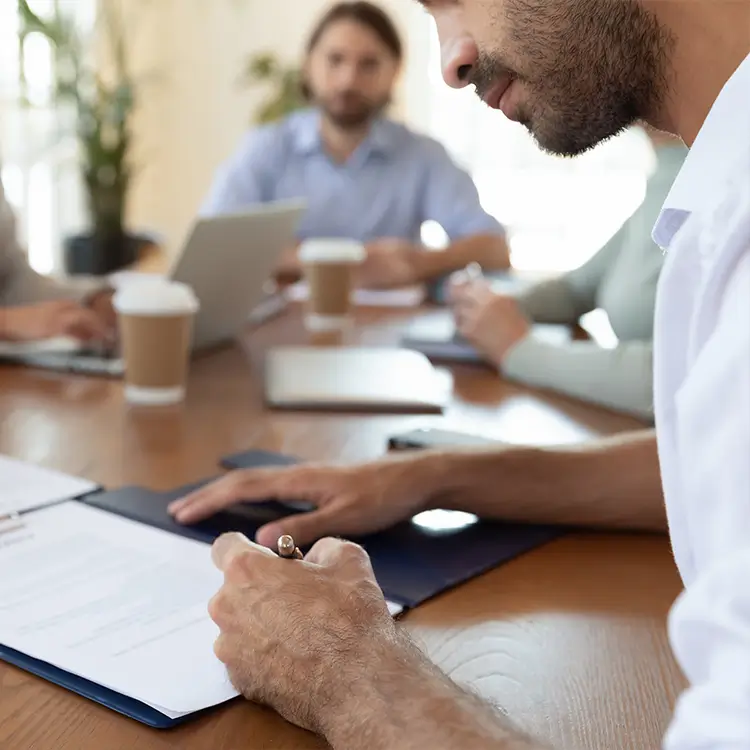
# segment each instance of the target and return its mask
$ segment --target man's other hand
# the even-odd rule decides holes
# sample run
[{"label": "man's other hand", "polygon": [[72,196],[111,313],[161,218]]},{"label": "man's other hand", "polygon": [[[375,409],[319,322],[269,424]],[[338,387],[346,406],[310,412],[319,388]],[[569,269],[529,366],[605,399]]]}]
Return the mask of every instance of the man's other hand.
[{"label": "man's other hand", "polygon": [[290,516],[263,526],[257,532],[256,539],[260,544],[274,548],[279,535],[290,534],[301,547],[326,535],[357,536],[385,529],[425,509],[433,486],[440,481],[439,471],[424,464],[427,459],[420,457],[396,456],[369,463],[346,467],[308,464],[284,468],[236,470],[171,504],[168,511],[181,523],[195,523],[240,502],[262,502],[270,499],[306,501],[315,506],[315,510]]}]

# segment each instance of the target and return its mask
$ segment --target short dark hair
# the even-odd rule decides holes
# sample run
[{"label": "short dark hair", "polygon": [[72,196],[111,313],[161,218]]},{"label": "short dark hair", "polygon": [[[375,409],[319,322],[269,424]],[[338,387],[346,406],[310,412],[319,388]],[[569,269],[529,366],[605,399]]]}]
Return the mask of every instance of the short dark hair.
[{"label": "short dark hair", "polygon": [[[309,55],[314,49],[328,28],[338,22],[347,20],[358,23],[372,31],[382,42],[397,61],[401,62],[403,58],[403,45],[395,24],[385,11],[378,6],[365,0],[358,0],[351,2],[341,2],[334,5],[325,13],[314,28],[308,40],[305,53]],[[301,85],[303,95],[309,100],[311,92],[306,82],[302,80]]]}]

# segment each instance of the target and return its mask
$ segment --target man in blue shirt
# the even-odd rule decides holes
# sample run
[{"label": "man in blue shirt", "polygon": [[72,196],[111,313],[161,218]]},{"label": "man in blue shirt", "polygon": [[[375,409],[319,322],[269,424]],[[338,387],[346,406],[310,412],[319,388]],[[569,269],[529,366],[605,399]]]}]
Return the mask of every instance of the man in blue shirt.
[{"label": "man in blue shirt", "polygon": [[[235,212],[257,203],[302,197],[309,208],[298,229],[298,240],[314,237],[351,237],[366,243],[367,257],[359,272],[362,286],[388,288],[438,279],[474,261],[487,270],[508,268],[510,260],[502,226],[482,209],[471,177],[454,163],[440,144],[382,116],[389,103],[402,60],[402,44],[394,24],[380,8],[367,2],[345,2],[332,7],[322,18],[309,39],[303,73],[305,94],[313,106],[248,134],[236,153],[220,168],[202,210],[203,216]],[[441,252],[424,252],[420,242],[421,225],[430,219],[442,225],[451,243]],[[281,272],[297,272],[296,254],[290,250],[283,259]]]}]

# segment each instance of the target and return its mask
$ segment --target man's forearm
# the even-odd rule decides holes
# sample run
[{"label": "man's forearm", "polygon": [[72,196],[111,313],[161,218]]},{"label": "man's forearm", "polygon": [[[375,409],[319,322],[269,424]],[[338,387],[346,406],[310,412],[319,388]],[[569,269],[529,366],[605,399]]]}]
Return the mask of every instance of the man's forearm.
[{"label": "man's forearm", "polygon": [[584,526],[600,528],[666,531],[666,522],[655,437],[653,430],[643,430],[600,441],[560,448],[537,448],[513,447],[466,451],[442,451],[415,456],[415,481],[428,490],[430,506],[471,512],[482,517],[521,522]]},{"label": "man's forearm", "polygon": [[477,262],[486,270],[502,270],[510,267],[510,259],[508,246],[504,236],[496,234],[476,234],[459,239],[441,251],[425,251],[420,254],[420,266],[419,270],[420,280],[426,281],[448,274],[463,268],[471,262]]},{"label": "man's forearm", "polygon": [[460,747],[475,750],[544,750],[544,746],[524,736],[493,708],[472,694],[462,689],[431,663],[402,635],[398,643],[379,653],[369,655],[370,669],[364,669],[340,702],[332,702],[320,729],[334,750],[390,750],[397,747],[401,750],[455,750]]}]

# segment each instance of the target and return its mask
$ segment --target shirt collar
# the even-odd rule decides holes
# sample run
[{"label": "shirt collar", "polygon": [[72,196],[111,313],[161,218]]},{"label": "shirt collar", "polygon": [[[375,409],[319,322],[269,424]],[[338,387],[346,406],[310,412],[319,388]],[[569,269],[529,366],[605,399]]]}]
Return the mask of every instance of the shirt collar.
[{"label": "shirt collar", "polygon": [[722,89],[701,129],[667,198],[653,232],[653,239],[661,248],[668,249],[680,229],[690,216],[715,197],[736,169],[737,159],[748,152],[750,145],[750,56],[748,55]]},{"label": "shirt collar", "polygon": [[[301,155],[308,155],[323,152],[320,134],[320,115],[317,110],[311,109],[300,113],[294,123],[293,143],[295,148]],[[357,150],[366,157],[371,154],[390,155],[395,145],[395,140],[390,123],[382,118],[374,121],[366,138]]]}]

